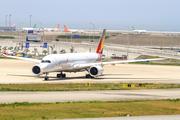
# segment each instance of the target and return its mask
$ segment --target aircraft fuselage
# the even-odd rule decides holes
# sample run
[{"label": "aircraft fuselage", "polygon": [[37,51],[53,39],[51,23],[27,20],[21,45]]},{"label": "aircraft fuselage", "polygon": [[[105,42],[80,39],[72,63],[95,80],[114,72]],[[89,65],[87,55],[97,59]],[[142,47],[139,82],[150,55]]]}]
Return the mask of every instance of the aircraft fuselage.
[{"label": "aircraft fuselage", "polygon": [[46,56],[43,58],[41,63],[40,63],[36,65],[40,67],[42,72],[53,72],[70,71],[74,72],[77,70],[73,69],[74,68],[74,64],[78,65],[76,64],[80,63],[81,64],[93,63],[102,61],[102,56],[101,54],[93,53],[72,53],[68,54],[54,54]]}]

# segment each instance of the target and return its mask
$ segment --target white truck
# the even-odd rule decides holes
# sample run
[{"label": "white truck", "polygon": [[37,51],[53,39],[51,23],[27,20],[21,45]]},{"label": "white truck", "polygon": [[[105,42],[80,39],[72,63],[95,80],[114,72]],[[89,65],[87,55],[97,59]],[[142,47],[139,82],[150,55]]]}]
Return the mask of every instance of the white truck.
[{"label": "white truck", "polygon": [[39,42],[41,41],[41,36],[35,35],[30,35],[26,37],[26,41],[30,41]]}]

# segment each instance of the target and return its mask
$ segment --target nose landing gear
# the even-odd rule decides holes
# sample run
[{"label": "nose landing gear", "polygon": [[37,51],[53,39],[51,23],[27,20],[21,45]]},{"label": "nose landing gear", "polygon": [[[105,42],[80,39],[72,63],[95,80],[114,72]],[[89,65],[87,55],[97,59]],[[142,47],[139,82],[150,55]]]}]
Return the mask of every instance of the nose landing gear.
[{"label": "nose landing gear", "polygon": [[46,74],[45,80],[49,80],[49,78],[48,75],[47,77],[48,73],[44,73]]}]

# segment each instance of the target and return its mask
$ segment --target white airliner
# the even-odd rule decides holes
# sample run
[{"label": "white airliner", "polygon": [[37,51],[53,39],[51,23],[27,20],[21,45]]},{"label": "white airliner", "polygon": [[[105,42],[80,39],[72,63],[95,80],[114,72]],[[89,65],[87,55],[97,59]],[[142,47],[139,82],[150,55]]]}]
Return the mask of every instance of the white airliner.
[{"label": "white airliner", "polygon": [[83,30],[75,29],[67,29],[67,28],[64,24],[64,32],[77,33],[83,33],[84,31]]},{"label": "white airliner", "polygon": [[36,28],[36,24],[34,24],[33,28],[21,28],[19,29],[23,31],[34,30],[39,30],[39,28]]},{"label": "white airliner", "polygon": [[48,32],[60,31],[59,26],[61,25],[58,24],[56,28],[44,28],[45,31]]},{"label": "white airliner", "polygon": [[147,32],[147,30],[135,30],[134,26],[132,26],[133,31],[137,32],[138,34],[142,34]]},{"label": "white airliner", "polygon": [[132,62],[144,61],[159,60],[163,60],[161,59],[152,59],[134,60],[115,61],[111,62],[102,62],[103,56],[103,48],[105,37],[105,35],[106,29],[104,29],[98,45],[97,48],[96,53],[77,53],[59,54],[53,54],[45,56],[42,60],[38,60],[29,58],[17,57],[13,56],[9,56],[3,53],[4,56],[17,59],[29,61],[37,63],[37,64],[32,67],[32,72],[37,75],[40,75],[45,74],[45,80],[47,80],[49,79],[47,75],[51,72],[60,72],[60,74],[57,74],[57,77],[65,78],[66,76],[66,74],[61,73],[64,72],[78,72],[87,71],[86,78],[94,78],[99,76],[103,74],[104,69],[103,68],[104,65],[113,64],[123,63]]}]

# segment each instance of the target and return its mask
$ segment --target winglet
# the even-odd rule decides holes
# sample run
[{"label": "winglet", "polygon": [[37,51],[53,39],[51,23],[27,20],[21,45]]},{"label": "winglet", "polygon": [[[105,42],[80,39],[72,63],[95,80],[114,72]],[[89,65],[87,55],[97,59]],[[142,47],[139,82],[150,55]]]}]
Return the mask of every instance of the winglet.
[{"label": "winglet", "polygon": [[64,31],[66,32],[70,32],[65,25],[64,26]]},{"label": "winglet", "polygon": [[102,35],[99,41],[98,48],[97,46],[96,53],[102,54],[103,52],[103,47],[105,39],[106,29],[104,29],[102,33]]}]

